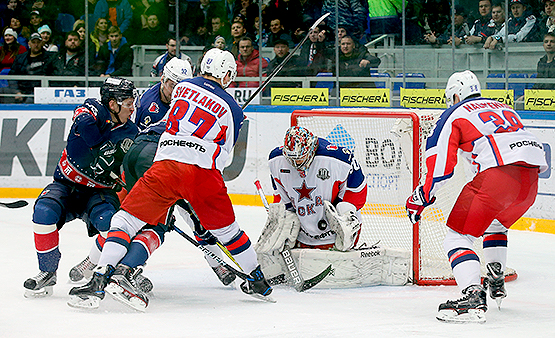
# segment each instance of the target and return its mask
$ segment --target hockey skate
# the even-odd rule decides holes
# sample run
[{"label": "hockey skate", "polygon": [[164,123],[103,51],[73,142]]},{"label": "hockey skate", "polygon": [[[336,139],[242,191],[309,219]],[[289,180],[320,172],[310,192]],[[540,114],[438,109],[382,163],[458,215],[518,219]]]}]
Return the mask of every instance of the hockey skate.
[{"label": "hockey skate", "polygon": [[88,309],[95,309],[99,307],[100,301],[104,298],[105,294],[104,288],[105,288],[115,270],[113,266],[109,265],[105,267],[97,267],[94,269],[92,279],[86,284],[82,286],[74,287],[69,291],[70,299],[67,304],[72,307]]},{"label": "hockey skate", "polygon": [[150,279],[142,274],[144,268],[140,266],[135,268],[134,278],[138,286],[142,291],[145,294],[150,292],[153,288],[153,284]]},{"label": "hockey skate", "polygon": [[84,279],[89,280],[92,276],[93,270],[97,265],[91,262],[88,255],[85,259],[75,266],[69,271],[69,277],[72,282],[79,282]]},{"label": "hockey skate", "polygon": [[273,303],[276,302],[270,295],[273,290],[266,280],[261,270],[260,265],[256,269],[251,272],[249,277],[240,285],[241,290],[245,293],[259,299]]},{"label": "hockey skate", "polygon": [[498,262],[491,262],[486,265],[487,275],[484,279],[484,289],[489,289],[489,294],[491,299],[495,300],[499,309],[500,309],[502,300],[507,296],[505,287],[504,274],[501,270],[502,265]]},{"label": "hockey skate", "polygon": [[228,286],[229,285],[234,281],[236,277],[235,273],[226,268],[224,265],[220,264],[219,266],[213,267],[212,268],[215,273],[224,286]]},{"label": "hockey skate", "polygon": [[53,287],[57,281],[57,275],[56,271],[52,272],[46,272],[42,271],[34,277],[28,278],[24,283],[24,288],[26,289],[24,295],[27,298],[40,298],[50,296],[53,294]]},{"label": "hockey skate", "polygon": [[435,317],[440,321],[456,323],[465,323],[469,322],[482,323],[486,322],[485,313],[487,311],[486,292],[481,285],[471,285],[461,292],[465,295],[461,298],[453,301],[449,300],[445,303],[439,305],[438,315]]},{"label": "hockey skate", "polygon": [[142,268],[134,269],[122,264],[118,264],[114,273],[105,289],[105,291],[109,294],[116,300],[138,311],[145,311],[149,301],[146,295],[137,284],[136,280],[134,275],[141,272]]}]

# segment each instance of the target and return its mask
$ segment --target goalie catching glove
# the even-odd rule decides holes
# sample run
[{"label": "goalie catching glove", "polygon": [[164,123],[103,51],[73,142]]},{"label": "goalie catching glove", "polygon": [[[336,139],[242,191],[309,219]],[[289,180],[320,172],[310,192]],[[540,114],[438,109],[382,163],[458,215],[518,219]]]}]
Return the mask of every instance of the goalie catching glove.
[{"label": "goalie catching glove", "polygon": [[268,213],[268,218],[265,226],[254,248],[257,253],[271,253],[275,251],[281,252],[286,248],[293,248],[296,242],[300,228],[300,222],[295,212],[287,210],[286,211],[284,203],[274,203],[269,206]]},{"label": "goalie catching glove", "polygon": [[355,206],[347,202],[339,202],[336,209],[329,201],[324,201],[325,211],[325,216],[331,228],[336,233],[335,249],[342,251],[348,251],[355,245],[361,230],[361,222],[356,214],[356,210]]},{"label": "goalie catching glove", "polygon": [[406,210],[410,221],[414,224],[420,220],[422,212],[423,212],[424,208],[434,203],[436,199],[434,195],[429,201],[426,201],[424,191],[422,186],[418,186],[407,200],[406,205]]}]

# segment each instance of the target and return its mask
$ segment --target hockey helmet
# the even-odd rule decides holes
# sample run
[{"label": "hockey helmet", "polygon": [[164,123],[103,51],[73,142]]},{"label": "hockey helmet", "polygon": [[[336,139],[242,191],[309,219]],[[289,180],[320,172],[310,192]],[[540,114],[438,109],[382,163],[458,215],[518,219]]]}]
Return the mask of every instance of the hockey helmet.
[{"label": "hockey helmet", "polygon": [[453,73],[448,80],[447,85],[445,90],[445,94],[447,109],[454,105],[454,94],[458,95],[460,102],[472,96],[481,96],[481,88],[479,80],[473,72],[469,70],[465,70],[467,71]]},{"label": "hockey helmet", "polygon": [[176,84],[183,80],[187,79],[192,78],[192,70],[191,65],[188,61],[184,60],[174,57],[165,64],[162,75],[165,80],[170,80],[176,83]]},{"label": "hockey helmet", "polygon": [[[201,74],[205,74],[210,75],[222,81],[222,87],[227,88],[234,80],[237,74],[237,65],[234,56],[228,51],[224,51],[217,48],[213,48],[208,50],[204,56],[201,63]],[[230,80],[225,83],[223,81],[228,72],[230,72]]]},{"label": "hockey helmet", "polygon": [[108,77],[100,88],[100,93],[101,101],[103,105],[108,106],[110,101],[110,100],[114,99],[118,105],[122,105],[124,100],[129,98],[133,98],[137,102],[138,93],[133,83],[129,80],[122,78],[112,77]]},{"label": "hockey helmet", "polygon": [[282,152],[284,156],[292,166],[298,170],[303,171],[307,170],[310,166],[314,158],[318,144],[318,138],[306,128],[297,126],[293,126],[287,130],[284,140],[284,144]]}]

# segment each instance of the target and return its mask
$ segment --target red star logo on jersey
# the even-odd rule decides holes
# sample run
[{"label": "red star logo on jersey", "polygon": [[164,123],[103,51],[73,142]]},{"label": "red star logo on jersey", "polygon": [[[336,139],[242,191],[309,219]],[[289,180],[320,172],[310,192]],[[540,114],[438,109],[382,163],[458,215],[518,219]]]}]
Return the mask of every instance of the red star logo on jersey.
[{"label": "red star logo on jersey", "polygon": [[312,188],[307,187],[306,182],[303,180],[302,186],[299,188],[293,188],[299,195],[298,200],[299,202],[305,198],[309,200],[312,200],[311,196],[312,191],[316,189],[316,187]]}]

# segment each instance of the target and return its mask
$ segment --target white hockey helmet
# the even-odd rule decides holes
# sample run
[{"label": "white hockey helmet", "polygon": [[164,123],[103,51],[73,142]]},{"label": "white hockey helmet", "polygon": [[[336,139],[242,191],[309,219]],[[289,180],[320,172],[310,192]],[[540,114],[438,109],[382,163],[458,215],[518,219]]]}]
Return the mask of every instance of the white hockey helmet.
[{"label": "white hockey helmet", "polygon": [[286,131],[282,152],[284,156],[292,166],[298,170],[303,171],[307,170],[310,166],[314,158],[318,145],[318,138],[306,128],[297,126],[293,126]]},{"label": "white hockey helmet", "polygon": [[192,69],[191,65],[188,61],[180,59],[176,57],[174,57],[165,64],[162,75],[165,80],[170,80],[176,83],[178,83],[183,80],[187,79],[192,78]]},{"label": "white hockey helmet", "polygon": [[[233,82],[237,74],[237,65],[234,56],[228,51],[224,51],[217,48],[213,48],[207,51],[202,60],[201,65],[201,74],[207,74],[212,76],[215,78],[222,80],[222,86],[226,88]],[[230,72],[230,80],[225,83],[223,81],[228,72]]]},{"label": "white hockey helmet", "polygon": [[445,91],[445,95],[447,108],[449,108],[454,105],[454,94],[458,95],[460,101],[462,101],[473,95],[481,96],[481,88],[479,80],[473,72],[469,70],[465,70],[467,71],[453,73],[448,80]]}]

